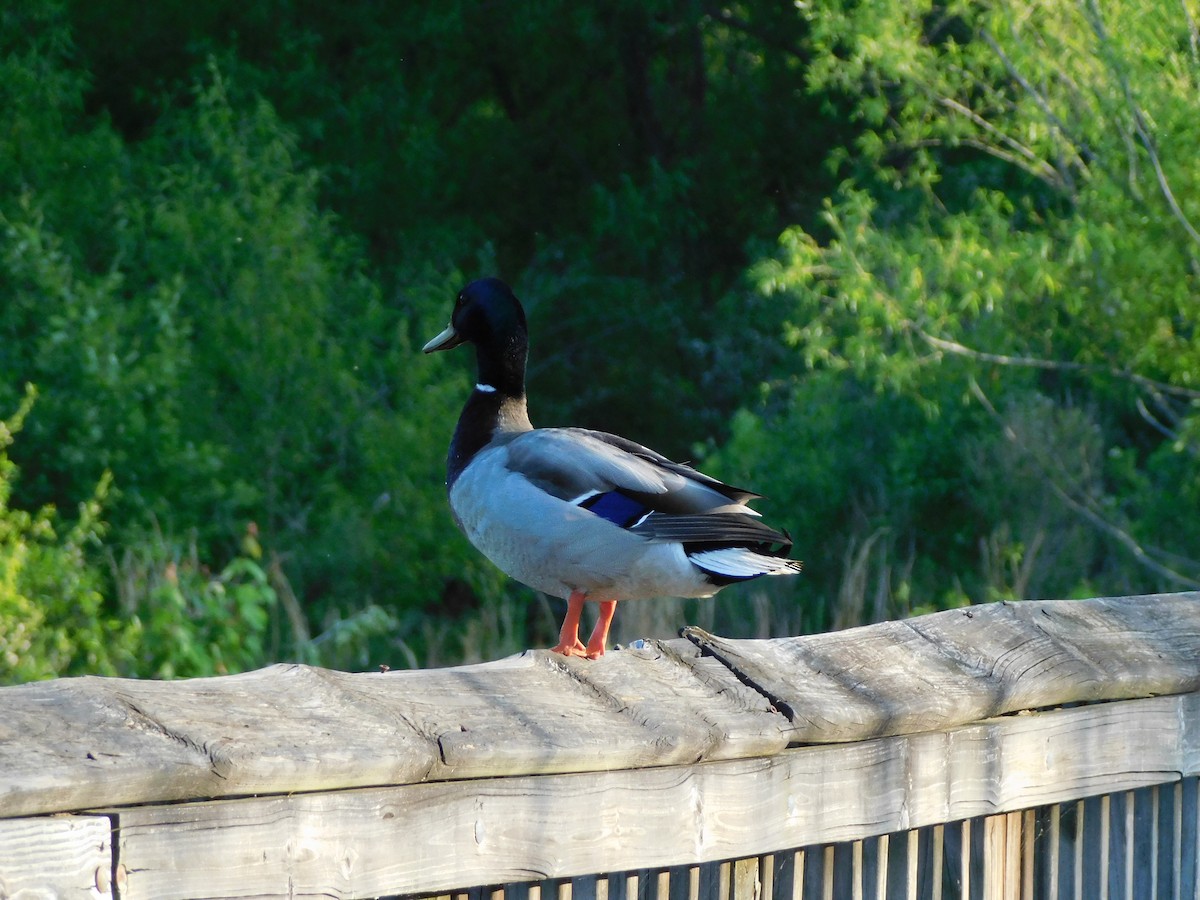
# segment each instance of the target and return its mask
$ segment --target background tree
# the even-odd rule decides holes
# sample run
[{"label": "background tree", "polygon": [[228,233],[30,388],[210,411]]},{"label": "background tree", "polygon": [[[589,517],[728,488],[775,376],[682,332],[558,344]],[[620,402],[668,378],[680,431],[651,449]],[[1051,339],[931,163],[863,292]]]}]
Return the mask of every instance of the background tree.
[{"label": "background tree", "polygon": [[461,359],[421,358],[419,345],[443,326],[455,290],[481,273],[505,276],[528,304],[534,339],[530,384],[535,422],[613,429],[770,494],[769,515],[790,528],[808,571],[788,585],[755,586],[708,601],[645,603],[621,620],[619,639],[671,632],[686,619],[733,634],[795,633],[994,597],[1132,592],[1193,585],[1198,575],[1196,283],[1198,32],[1188,3],[976,4],[556,3],[523,9],[464,1],[447,5],[160,3],[17,0],[0,12],[0,413],[20,410],[26,382],[41,392],[13,446],[10,510],[73,534],[58,512],[85,504],[70,564],[92,593],[64,632],[125,634],[109,659],[46,653],[11,678],[96,669],[169,676],[228,671],[286,657],[349,667],[429,664],[500,655],[552,637],[555,604],[501,578],[453,529],[442,488],[444,451],[470,376]]},{"label": "background tree", "polygon": [[[789,229],[776,259],[756,267],[756,285],[793,309],[788,339],[813,372],[771,399],[798,419],[813,408],[812,377],[836,381],[874,424],[837,442],[882,441],[887,451],[853,476],[815,461],[810,479],[857,483],[858,523],[840,523],[836,538],[851,569],[870,539],[881,581],[876,614],[904,612],[915,600],[940,604],[1003,597],[1194,588],[1200,583],[1197,352],[1200,186],[1190,147],[1199,137],[1197,30],[1186,5],[1085,2],[1070,4],[954,4],[922,10],[896,3],[886,15],[853,7],[814,14],[815,43],[824,49],[810,70],[814,86],[856,97],[855,115],[869,125],[850,150],[834,154],[848,177],[825,206],[823,229]],[[777,463],[758,436],[764,425],[753,419],[734,454],[741,466],[762,471]],[[920,408],[927,432],[904,410]]]}]

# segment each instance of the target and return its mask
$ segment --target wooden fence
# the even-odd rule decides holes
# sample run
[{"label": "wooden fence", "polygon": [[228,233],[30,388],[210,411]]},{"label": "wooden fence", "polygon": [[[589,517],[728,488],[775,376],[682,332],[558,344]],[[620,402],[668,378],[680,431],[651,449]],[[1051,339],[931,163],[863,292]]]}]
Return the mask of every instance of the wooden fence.
[{"label": "wooden fence", "polygon": [[1028,601],[975,607],[822,635],[767,641],[730,641],[689,628],[680,640],[648,641],[592,662],[535,651],[494,663],[440,670],[348,674],[289,664],[223,678],[160,682],[85,677],[0,689],[0,897],[130,898],[451,896],[460,900],[788,900],[803,898],[1160,898],[1200,900],[1198,792],[1200,769],[1200,592],[1080,601]]}]

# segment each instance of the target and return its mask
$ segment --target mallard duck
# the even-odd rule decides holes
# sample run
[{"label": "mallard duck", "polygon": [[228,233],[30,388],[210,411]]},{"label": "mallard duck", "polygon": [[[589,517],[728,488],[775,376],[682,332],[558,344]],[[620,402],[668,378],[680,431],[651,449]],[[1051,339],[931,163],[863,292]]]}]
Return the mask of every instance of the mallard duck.
[{"label": "mallard duck", "polygon": [[[454,519],[474,546],[509,576],[547,594],[568,599],[568,608],[554,653],[592,658],[603,656],[617,601],[667,596],[708,598],[726,586],[764,576],[798,573],[802,563],[789,559],[790,537],[763,524],[746,502],[762,495],[730,486],[623,437],[581,428],[534,428],[529,420],[525,389],[528,336],[525,312],[509,286],[495,277],[471,282],[458,294],[449,326],[423,347],[426,354],[470,343],[475,347],[479,375],[459,419],[448,451],[446,484]],[[599,603],[599,617],[586,645],[579,640],[579,620],[586,601]]]}]

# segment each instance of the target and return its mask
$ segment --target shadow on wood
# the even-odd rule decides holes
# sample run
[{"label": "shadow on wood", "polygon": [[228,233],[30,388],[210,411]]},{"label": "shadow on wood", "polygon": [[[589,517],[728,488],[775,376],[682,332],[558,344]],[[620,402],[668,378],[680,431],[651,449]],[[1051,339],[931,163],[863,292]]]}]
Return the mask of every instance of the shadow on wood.
[{"label": "shadow on wood", "polygon": [[[1174,886],[1197,857],[1194,783],[1200,752],[1200,593],[1079,601],[1030,601],[973,607],[835,633],[769,641],[735,641],[686,628],[683,637],[586,661],[533,651],[499,662],[441,670],[351,674],[287,664],[237,676],[174,682],[79,678],[0,689],[0,892],[6,896],[39,866],[62,873],[60,894],[140,897],[367,896],[460,891],[468,887],[690,867],[689,886],[701,883],[700,867],[755,859],[756,891],[779,883],[760,859],[834,844],[822,879],[822,897],[844,859],[852,878],[879,878],[903,862],[885,836],[926,835],[906,843],[909,872],[960,853],[960,877],[1005,886],[1051,876],[1032,862],[1039,813],[1095,795],[1122,797],[1172,784],[1182,792],[1170,810]],[[943,845],[941,829],[978,818],[982,823],[975,864],[968,844]]]}]

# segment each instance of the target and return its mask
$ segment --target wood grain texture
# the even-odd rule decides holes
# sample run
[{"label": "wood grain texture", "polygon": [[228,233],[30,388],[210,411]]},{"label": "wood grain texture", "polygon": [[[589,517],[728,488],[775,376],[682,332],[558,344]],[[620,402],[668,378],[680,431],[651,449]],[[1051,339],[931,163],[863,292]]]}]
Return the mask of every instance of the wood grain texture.
[{"label": "wood grain texture", "polygon": [[1001,714],[1077,702],[1143,697],[1200,689],[1200,592],[1077,601],[1021,601],[975,606],[828,634],[762,641],[729,640],[686,628],[685,635],[763,691],[790,720],[794,742],[837,742],[940,729]]},{"label": "wood grain texture", "polygon": [[437,670],[350,674],[297,665],[279,665],[242,675],[172,682],[79,678],[0,689],[0,817],[146,802],[332,789],[511,774],[601,770],[770,754],[787,746],[786,722],[765,699],[687,641],[677,640],[609,655],[598,664],[538,651],[488,664]]},{"label": "wood grain texture", "polygon": [[1200,695],[1191,694],[1004,717],[943,732],[884,738],[849,745],[799,747],[764,757],[625,771],[480,779],[465,787],[454,782],[130,809],[119,812],[119,860],[129,871],[126,898],[246,897],[265,895],[346,897],[455,891],[471,886],[743,859],[779,850],[835,841],[845,841],[1178,780],[1189,754],[1178,727],[1182,717],[1200,717]]},{"label": "wood grain texture", "polygon": [[104,900],[112,897],[112,882],[113,867],[110,820],[103,816],[58,816],[43,818],[0,820],[0,898],[79,898],[83,900]]},{"label": "wood grain texture", "polygon": [[516,775],[589,772],[770,756],[795,743],[858,741],[881,736],[943,730],[1002,713],[1066,703],[1190,691],[1200,687],[1200,593],[1083,601],[1005,603],[946,612],[835,633],[770,641],[733,641],[690,630],[689,639],[657,642],[588,662],[536,650],[497,662],[439,670],[352,674],[288,664],[230,677],[160,682],[84,677],[0,689],[0,818],[138,804]]}]

